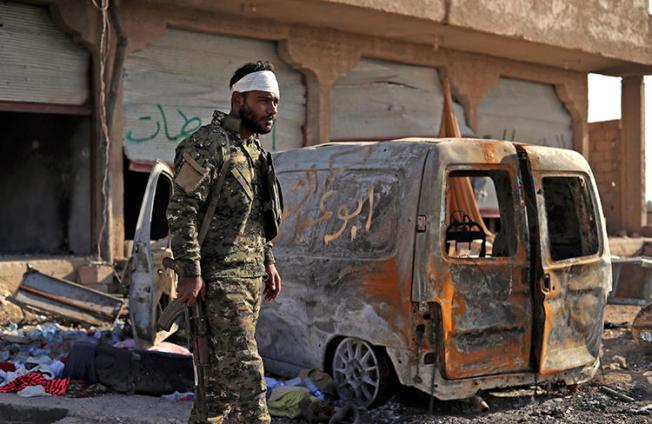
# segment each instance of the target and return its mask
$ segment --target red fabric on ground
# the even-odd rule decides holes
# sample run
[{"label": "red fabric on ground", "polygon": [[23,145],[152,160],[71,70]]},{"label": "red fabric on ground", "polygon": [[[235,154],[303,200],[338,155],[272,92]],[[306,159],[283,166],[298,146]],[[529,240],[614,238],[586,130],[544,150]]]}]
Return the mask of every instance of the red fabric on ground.
[{"label": "red fabric on ground", "polygon": [[16,369],[14,364],[9,362],[0,362],[0,370],[7,372],[12,372],[16,370]]},{"label": "red fabric on ground", "polygon": [[40,385],[44,387],[46,393],[54,395],[61,395],[65,394],[70,380],[69,378],[61,379],[47,380],[40,372],[32,372],[19,377],[4,386],[0,387],[0,393],[4,393],[17,392],[29,386],[35,386]]}]

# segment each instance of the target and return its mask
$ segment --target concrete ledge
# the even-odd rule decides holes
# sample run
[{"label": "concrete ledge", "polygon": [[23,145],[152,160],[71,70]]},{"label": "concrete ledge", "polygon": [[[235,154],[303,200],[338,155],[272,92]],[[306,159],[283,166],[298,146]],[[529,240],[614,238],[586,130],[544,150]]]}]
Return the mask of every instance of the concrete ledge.
[{"label": "concrete ledge", "polygon": [[76,271],[79,266],[89,263],[92,259],[91,257],[35,257],[25,256],[23,257],[0,257],[0,324],[6,324],[10,322],[33,321],[35,318],[34,314],[25,311],[21,308],[13,303],[9,302],[6,298],[15,292],[22,279],[23,274],[26,270],[27,264],[31,264],[34,268],[46,274],[76,282],[77,280]]},{"label": "concrete ledge", "polygon": [[46,274],[59,278],[63,278],[72,281],[77,282],[76,269],[83,264],[89,263],[93,258],[84,256],[58,257],[26,257],[0,257],[0,297],[6,296],[17,288],[20,282],[28,264],[30,264],[36,269]]},{"label": "concrete ledge", "polygon": [[609,237],[608,240],[611,255],[615,256],[628,257],[639,255],[642,247],[645,242],[652,242],[652,237]]}]

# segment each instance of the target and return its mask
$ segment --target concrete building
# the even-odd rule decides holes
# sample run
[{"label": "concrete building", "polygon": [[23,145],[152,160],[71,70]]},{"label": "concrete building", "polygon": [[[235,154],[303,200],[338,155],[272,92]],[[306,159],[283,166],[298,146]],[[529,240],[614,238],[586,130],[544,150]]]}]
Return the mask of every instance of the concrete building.
[{"label": "concrete building", "polygon": [[[28,260],[46,272],[74,279],[76,266],[97,258],[110,262],[125,256],[125,240],[131,239],[148,169],[155,160],[171,161],[176,143],[210,119],[212,109],[228,109],[228,78],[241,63],[259,58],[272,61],[278,69],[282,95],[279,120],[274,131],[264,139],[267,147],[273,150],[312,145],[331,140],[372,140],[437,134],[442,104],[441,78],[449,77],[464,134],[572,148],[588,157],[597,173],[610,232],[640,233],[646,224],[644,202],[644,114],[643,75],[652,73],[651,21],[646,0],[257,0],[131,0],[94,2],[110,5],[104,12],[88,0],[0,1],[0,146],[3,177],[0,183],[0,256],[0,297],[14,289]],[[623,77],[622,121],[590,130],[587,121],[587,74],[592,72]]]}]

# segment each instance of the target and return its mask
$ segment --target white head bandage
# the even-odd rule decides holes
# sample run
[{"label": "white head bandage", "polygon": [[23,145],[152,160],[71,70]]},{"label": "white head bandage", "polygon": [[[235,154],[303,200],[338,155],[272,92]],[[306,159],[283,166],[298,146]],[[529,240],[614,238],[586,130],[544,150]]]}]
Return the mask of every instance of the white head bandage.
[{"label": "white head bandage", "polygon": [[278,83],[274,73],[271,71],[266,70],[251,73],[246,75],[234,84],[231,89],[231,93],[236,92],[244,93],[250,91],[262,91],[269,92],[276,95],[277,98],[280,98],[280,93]]}]

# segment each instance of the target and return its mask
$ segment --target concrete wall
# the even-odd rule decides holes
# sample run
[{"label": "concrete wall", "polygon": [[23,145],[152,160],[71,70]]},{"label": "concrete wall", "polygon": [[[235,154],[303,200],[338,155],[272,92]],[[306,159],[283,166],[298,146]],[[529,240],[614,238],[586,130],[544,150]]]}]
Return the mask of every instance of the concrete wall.
[{"label": "concrete wall", "polygon": [[446,0],[349,0],[323,0],[327,3],[351,6],[368,9],[378,12],[388,13],[410,17],[426,19],[436,21],[441,21],[445,19],[446,9]]},{"label": "concrete wall", "polygon": [[652,49],[649,42],[651,35],[647,0],[424,0],[319,0],[335,5],[355,6],[379,13],[386,13],[413,19],[426,20],[452,26],[531,42],[551,45],[648,64],[652,63]]},{"label": "concrete wall", "polygon": [[621,195],[623,182],[621,172],[622,163],[621,134],[621,120],[598,122],[589,124],[589,130],[590,150],[589,159],[591,167],[594,173],[600,196],[604,214],[607,222],[607,229],[609,234],[616,234],[624,229],[622,223],[623,216],[622,211]]},{"label": "concrete wall", "polygon": [[164,5],[170,8],[177,6],[206,12],[269,20],[356,33],[498,56],[580,70],[593,71],[617,67],[631,62],[648,65],[652,64],[652,48],[649,44],[650,32],[647,0],[276,0],[272,2],[244,2],[237,0],[149,0],[150,4]]},{"label": "concrete wall", "polygon": [[650,46],[650,16],[648,12],[648,0],[456,0],[451,0],[448,24],[537,43],[547,44],[649,64],[652,62],[652,50]]}]

